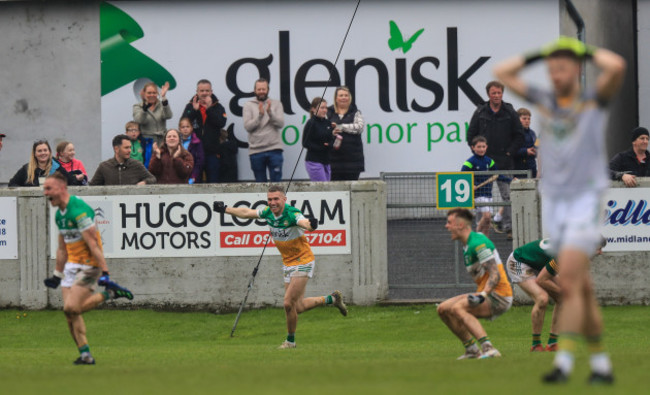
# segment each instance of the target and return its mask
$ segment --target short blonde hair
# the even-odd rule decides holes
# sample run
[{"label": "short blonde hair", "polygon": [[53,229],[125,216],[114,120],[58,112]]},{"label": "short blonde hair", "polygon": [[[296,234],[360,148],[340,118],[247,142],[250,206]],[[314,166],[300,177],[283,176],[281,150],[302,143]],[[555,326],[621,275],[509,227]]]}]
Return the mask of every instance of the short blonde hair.
[{"label": "short blonde hair", "polygon": [[531,116],[531,111],[526,108],[522,107],[518,109],[517,112],[520,117],[525,115],[530,116]]}]

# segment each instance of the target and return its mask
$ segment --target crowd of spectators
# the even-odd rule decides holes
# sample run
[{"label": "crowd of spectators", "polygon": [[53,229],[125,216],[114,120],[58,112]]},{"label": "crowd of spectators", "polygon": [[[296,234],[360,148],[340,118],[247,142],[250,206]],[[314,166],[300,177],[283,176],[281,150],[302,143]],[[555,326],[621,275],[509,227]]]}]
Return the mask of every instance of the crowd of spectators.
[{"label": "crowd of spectators", "polygon": [[[35,140],[28,160],[9,181],[9,186],[39,186],[43,178],[54,172],[61,172],[71,185],[127,185],[161,183],[171,184],[220,183],[239,181],[237,157],[240,148],[247,148],[252,172],[257,182],[282,181],[284,109],[281,101],[269,97],[270,88],[267,80],[261,78],[254,82],[254,98],[244,104],[242,118],[248,141],[238,140],[232,124],[226,128],[227,114],[213,90],[210,80],[202,79],[197,82],[196,93],[185,106],[177,129],[167,129],[167,122],[173,115],[167,97],[169,82],[159,88],[154,82],[145,84],[140,93],[141,101],[133,105],[133,119],[125,123],[125,132],[113,138],[114,157],[101,163],[91,177],[80,160],[75,157],[75,145],[68,140],[57,143],[55,154],[47,140]],[[490,81],[486,87],[487,100],[476,107],[468,126],[466,139],[473,156],[463,164],[462,171],[529,171],[515,176],[537,178],[537,157],[538,137],[530,127],[532,114],[528,108],[517,109],[503,100],[504,85],[497,81]],[[302,146],[306,150],[305,168],[311,181],[358,180],[365,167],[363,140],[365,122],[361,112],[354,103],[351,91],[345,86],[336,87],[330,107],[325,97],[312,99],[309,116],[302,133]],[[611,179],[621,181],[628,187],[637,187],[637,177],[649,177],[648,154],[648,129],[639,126],[631,132],[631,148],[616,155],[610,161]],[[477,199],[492,199],[492,182],[496,181],[502,201],[509,201],[511,176],[490,177],[476,175],[475,186],[483,183],[476,192]],[[512,223],[510,208],[506,206],[498,210],[483,210],[480,216],[482,229],[487,232],[490,224],[499,231],[511,233]],[[0,151],[6,135],[0,132]]]}]

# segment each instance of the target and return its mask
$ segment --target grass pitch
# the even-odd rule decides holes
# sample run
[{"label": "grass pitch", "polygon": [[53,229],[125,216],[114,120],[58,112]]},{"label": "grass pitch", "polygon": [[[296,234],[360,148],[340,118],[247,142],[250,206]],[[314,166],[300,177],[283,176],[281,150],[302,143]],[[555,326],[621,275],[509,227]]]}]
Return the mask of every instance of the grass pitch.
[{"label": "grass pitch", "polygon": [[[568,385],[546,386],[540,383],[540,375],[551,368],[553,353],[530,353],[530,307],[515,307],[494,322],[483,322],[493,342],[503,355],[501,359],[455,361],[464,349],[437,317],[434,305],[399,307],[351,307],[349,317],[341,317],[335,308],[315,309],[300,316],[296,341],[299,348],[292,350],[276,350],[285,337],[284,311],[277,308],[243,312],[235,338],[229,337],[235,314],[185,313],[166,313],[147,310],[133,311],[97,310],[85,315],[91,350],[97,361],[96,366],[74,366],[71,362],[79,356],[69,334],[62,311],[36,311],[0,310],[0,393],[7,394],[155,394],[393,394],[429,393],[446,394],[485,393],[506,394],[591,393],[623,394],[648,393],[650,307],[636,306],[603,308],[606,328],[605,340],[615,366],[616,382],[613,387],[591,387],[587,385],[588,355],[583,351],[577,355],[576,371]],[[542,340],[547,339],[549,314]]]}]

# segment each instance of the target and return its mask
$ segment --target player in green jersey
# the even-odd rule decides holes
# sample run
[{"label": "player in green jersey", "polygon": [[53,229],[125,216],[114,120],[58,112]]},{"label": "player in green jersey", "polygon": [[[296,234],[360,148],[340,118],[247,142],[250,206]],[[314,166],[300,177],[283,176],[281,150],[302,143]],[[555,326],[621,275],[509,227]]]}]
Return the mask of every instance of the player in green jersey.
[{"label": "player in green jersey", "polygon": [[268,206],[257,210],[246,207],[228,207],[222,202],[215,202],[215,210],[222,213],[226,213],[240,218],[259,219],[265,220],[269,227],[272,238],[282,256],[285,288],[284,303],[287,326],[287,338],[279,348],[283,349],[296,348],[295,335],[297,326],[298,314],[323,305],[332,305],[338,308],[343,317],[347,315],[347,308],[344,302],[340,291],[335,291],[330,295],[315,297],[304,297],[308,280],[313,277],[315,259],[309,243],[304,235],[304,230],[313,231],[318,227],[318,221],[313,218],[307,218],[297,209],[287,204],[287,198],[283,189],[278,186],[271,186],[267,192],[267,198]]},{"label": "player in green jersey", "polygon": [[[463,252],[466,269],[478,286],[476,293],[464,294],[448,299],[439,305],[437,311],[440,317],[449,328],[461,341],[465,348],[465,353],[457,359],[487,358],[500,357],[500,353],[492,344],[477,318],[494,319],[504,313],[512,306],[512,289],[506,275],[497,250],[492,242],[482,233],[473,232],[471,228],[473,217],[472,213],[465,209],[456,208],[449,211],[447,219],[446,228],[450,233],[452,240],[459,240],[463,245]],[[481,346],[480,350],[476,344],[476,340]]]},{"label": "player in green jersey", "polygon": [[[546,351],[557,351],[557,321],[560,301],[559,286],[555,277],[557,265],[554,254],[551,253],[548,238],[528,243],[514,250],[507,259],[506,270],[512,283],[517,285],[534,300],[534,305],[531,312],[532,334],[531,352]],[[546,310],[549,300],[549,296],[556,302],[553,312],[548,344],[545,348],[541,341],[541,336]],[[541,271],[545,268],[550,277],[547,281],[548,291],[538,284],[536,280]]]},{"label": "player in green jersey", "polygon": [[[44,280],[46,286],[52,288],[62,285],[63,308],[71,335],[81,355],[73,364],[80,365],[94,365],[95,361],[90,352],[86,335],[86,327],[82,314],[94,308],[106,300],[124,297],[130,300],[134,298],[131,292],[110,280],[107,266],[103,253],[100,235],[95,225],[93,209],[78,197],[70,195],[67,189],[67,178],[56,172],[46,178],[44,186],[44,194],[53,207],[58,207],[56,215],[56,224],[59,229],[58,244],[56,255],[56,266],[53,276]],[[98,281],[106,289],[99,293],[95,293]]]}]

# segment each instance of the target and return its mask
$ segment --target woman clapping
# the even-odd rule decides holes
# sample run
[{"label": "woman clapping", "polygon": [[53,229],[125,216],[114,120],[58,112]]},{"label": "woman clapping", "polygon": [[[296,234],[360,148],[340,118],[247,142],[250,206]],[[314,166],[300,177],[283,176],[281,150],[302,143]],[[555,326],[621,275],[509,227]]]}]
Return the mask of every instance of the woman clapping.
[{"label": "woman clapping", "polygon": [[159,184],[187,184],[193,169],[194,164],[194,160],[191,154],[182,146],[179,131],[175,129],[169,129],[164,136],[164,143],[159,147],[155,142],[153,145],[153,153],[149,168],[150,172],[155,175]]},{"label": "woman clapping", "polygon": [[140,129],[141,133],[144,138],[152,138],[154,142],[160,143],[166,129],[166,121],[172,118],[172,112],[167,99],[166,94],[170,86],[168,81],[163,85],[159,95],[157,86],[154,82],[146,83],[140,94],[142,102],[133,105],[133,120],[140,125]]}]

